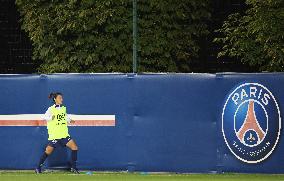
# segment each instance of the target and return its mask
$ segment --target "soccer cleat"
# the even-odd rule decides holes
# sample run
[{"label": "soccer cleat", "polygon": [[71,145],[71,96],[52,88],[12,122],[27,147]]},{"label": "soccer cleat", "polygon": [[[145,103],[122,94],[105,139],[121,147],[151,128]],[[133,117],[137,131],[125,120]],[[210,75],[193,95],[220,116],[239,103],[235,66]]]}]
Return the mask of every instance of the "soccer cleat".
[{"label": "soccer cleat", "polygon": [[36,168],[35,171],[36,174],[41,174],[42,172],[41,168]]},{"label": "soccer cleat", "polygon": [[76,174],[80,174],[80,173],[77,168],[71,168],[71,172]]}]

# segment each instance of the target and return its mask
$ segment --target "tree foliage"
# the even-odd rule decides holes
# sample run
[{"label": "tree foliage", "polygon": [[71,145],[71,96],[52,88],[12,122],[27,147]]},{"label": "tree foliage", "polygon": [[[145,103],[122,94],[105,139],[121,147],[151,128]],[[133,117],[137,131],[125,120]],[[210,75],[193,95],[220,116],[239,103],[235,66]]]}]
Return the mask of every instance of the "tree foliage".
[{"label": "tree foliage", "polygon": [[246,3],[248,8],[244,15],[237,13],[230,15],[227,21],[225,21],[222,28],[218,31],[222,33],[223,37],[214,39],[215,41],[222,44],[222,49],[218,55],[219,57],[224,56],[236,57],[242,61],[256,67],[259,67],[259,71],[284,71],[284,0],[247,0]]},{"label": "tree foliage", "polygon": [[[132,0],[70,0],[66,1],[58,0],[16,0],[17,6],[22,16],[22,28],[27,32],[33,44],[33,59],[43,61],[38,71],[43,73],[62,72],[130,72],[132,69]],[[197,59],[200,47],[199,39],[208,33],[206,22],[210,17],[208,9],[208,0],[181,0],[177,1],[171,0],[166,1],[162,0],[151,0],[147,1],[141,0],[138,3],[138,33],[139,37],[138,42],[138,51],[140,58],[138,67],[139,71],[151,71],[155,72],[166,71],[190,71],[190,61]]]}]

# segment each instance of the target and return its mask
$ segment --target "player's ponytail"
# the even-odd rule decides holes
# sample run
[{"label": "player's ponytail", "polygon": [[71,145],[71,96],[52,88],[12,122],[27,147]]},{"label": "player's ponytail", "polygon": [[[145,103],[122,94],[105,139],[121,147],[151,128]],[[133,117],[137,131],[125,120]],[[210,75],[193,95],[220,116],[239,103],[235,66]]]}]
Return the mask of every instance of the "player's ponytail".
[{"label": "player's ponytail", "polygon": [[50,99],[54,98],[53,97],[53,94],[55,93],[50,93],[48,97]]}]

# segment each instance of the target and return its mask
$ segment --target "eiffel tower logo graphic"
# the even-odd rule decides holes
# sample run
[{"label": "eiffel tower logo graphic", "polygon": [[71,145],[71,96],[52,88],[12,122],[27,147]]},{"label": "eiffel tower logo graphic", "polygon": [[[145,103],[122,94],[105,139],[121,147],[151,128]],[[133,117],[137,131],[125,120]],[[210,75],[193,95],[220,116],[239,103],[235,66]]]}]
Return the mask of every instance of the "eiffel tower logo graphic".
[{"label": "eiffel tower logo graphic", "polygon": [[[257,143],[260,143],[263,139],[265,135],[265,133],[260,126],[256,117],[254,109],[254,101],[252,100],[250,100],[248,106],[247,114],[245,120],[242,125],[238,132],[236,134],[240,141],[241,139],[241,142],[244,142],[244,138],[247,131],[252,130],[257,134],[258,138],[257,141],[258,139]],[[254,141],[257,139],[252,135],[254,134],[250,133],[249,137],[245,138],[249,141]]]}]

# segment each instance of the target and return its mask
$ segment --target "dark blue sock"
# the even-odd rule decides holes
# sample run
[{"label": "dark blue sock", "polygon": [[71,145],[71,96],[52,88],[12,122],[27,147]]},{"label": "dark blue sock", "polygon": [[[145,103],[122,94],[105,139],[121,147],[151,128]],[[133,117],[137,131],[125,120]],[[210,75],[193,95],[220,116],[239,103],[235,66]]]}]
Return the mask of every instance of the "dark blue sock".
[{"label": "dark blue sock", "polygon": [[77,154],[77,152],[79,151],[75,150],[72,150],[71,155],[71,167],[76,169]]},{"label": "dark blue sock", "polygon": [[39,163],[38,164],[37,168],[40,168],[41,167],[48,156],[45,152],[44,152],[40,159]]}]

